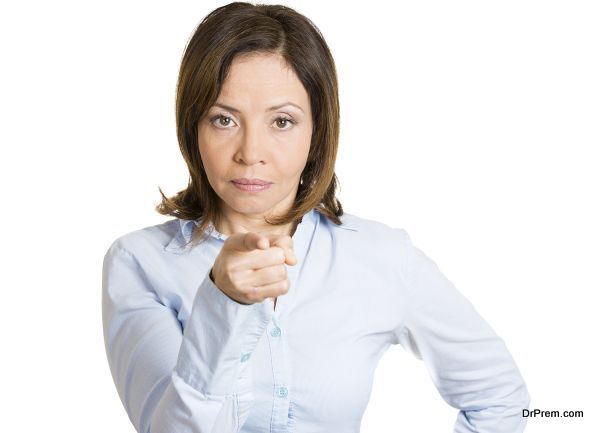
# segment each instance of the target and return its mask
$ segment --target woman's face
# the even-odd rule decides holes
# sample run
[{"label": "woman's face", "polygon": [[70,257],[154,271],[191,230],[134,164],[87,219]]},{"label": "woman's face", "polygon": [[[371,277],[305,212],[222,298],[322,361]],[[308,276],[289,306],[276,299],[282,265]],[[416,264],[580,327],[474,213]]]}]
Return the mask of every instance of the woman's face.
[{"label": "woman's face", "polygon": [[[235,56],[217,100],[198,124],[198,145],[209,182],[222,201],[220,211],[225,217],[233,215],[258,218],[285,213],[294,202],[300,178],[308,157],[312,132],[312,119],[309,96],[293,70],[288,67],[282,57],[262,52]],[[236,186],[235,179],[258,179],[270,183],[267,188]]]}]

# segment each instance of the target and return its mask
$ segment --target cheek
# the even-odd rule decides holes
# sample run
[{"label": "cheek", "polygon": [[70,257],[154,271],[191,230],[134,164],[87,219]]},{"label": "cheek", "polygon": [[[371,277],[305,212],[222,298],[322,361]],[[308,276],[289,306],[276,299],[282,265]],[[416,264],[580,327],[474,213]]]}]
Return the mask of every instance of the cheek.
[{"label": "cheek", "polygon": [[226,167],[224,167],[222,159],[223,155],[218,155],[217,153],[208,151],[203,157],[203,162],[206,173],[208,177],[211,182],[218,181],[221,174],[225,172]]},{"label": "cheek", "polygon": [[206,172],[209,179],[214,177],[214,174],[221,172],[221,167],[223,155],[216,151],[216,146],[211,146],[208,142],[206,137],[199,133],[198,137],[198,147],[200,155]]},{"label": "cheek", "polygon": [[273,149],[275,149],[274,155],[276,155],[278,162],[285,162],[289,167],[297,166],[307,159],[310,147],[312,136],[312,128],[311,124],[302,123],[292,131],[275,136]]},{"label": "cheek", "polygon": [[301,146],[281,152],[277,154],[277,169],[282,176],[290,179],[290,181],[297,177],[299,177],[305,166],[308,155],[308,147],[305,149]]}]

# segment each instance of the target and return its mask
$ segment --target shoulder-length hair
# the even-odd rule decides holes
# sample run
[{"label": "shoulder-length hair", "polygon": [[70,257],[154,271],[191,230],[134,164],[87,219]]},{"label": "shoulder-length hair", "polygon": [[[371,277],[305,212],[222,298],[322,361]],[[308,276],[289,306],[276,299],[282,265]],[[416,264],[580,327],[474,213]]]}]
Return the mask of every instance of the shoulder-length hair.
[{"label": "shoulder-length hair", "polygon": [[189,40],[182,58],[177,84],[176,101],[176,122],[178,143],[190,174],[187,187],[168,199],[159,186],[162,202],[156,206],[156,212],[188,220],[199,220],[191,241],[204,238],[204,232],[212,222],[216,226],[219,220],[219,198],[209,183],[200,154],[197,139],[197,125],[217,99],[233,59],[237,54],[256,52],[279,54],[292,67],[310,97],[313,127],[309,153],[294,202],[287,214],[264,220],[271,225],[297,224],[305,213],[314,208],[337,225],[341,225],[342,205],[335,195],[338,181],[334,171],[339,137],[339,104],[337,78],[334,60],[320,31],[308,18],[286,6],[234,2],[213,10],[202,20]]}]

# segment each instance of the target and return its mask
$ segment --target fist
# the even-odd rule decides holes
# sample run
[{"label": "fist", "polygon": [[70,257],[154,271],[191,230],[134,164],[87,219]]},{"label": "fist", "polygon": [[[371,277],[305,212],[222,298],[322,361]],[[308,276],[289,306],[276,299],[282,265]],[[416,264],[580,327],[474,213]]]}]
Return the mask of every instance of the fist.
[{"label": "fist", "polygon": [[285,265],[294,265],[298,262],[293,251],[293,239],[288,235],[261,234],[249,232],[230,235],[225,242],[211,269],[211,277],[216,286],[226,295],[239,303],[248,305],[262,301],[267,298],[275,298],[288,292],[289,288],[289,282]]}]

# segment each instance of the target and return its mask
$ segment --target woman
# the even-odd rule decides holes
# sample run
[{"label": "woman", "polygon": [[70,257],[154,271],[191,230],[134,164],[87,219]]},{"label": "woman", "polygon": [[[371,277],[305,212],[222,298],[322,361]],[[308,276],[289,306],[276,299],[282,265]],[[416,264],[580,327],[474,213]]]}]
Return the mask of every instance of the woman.
[{"label": "woman", "polygon": [[449,404],[459,409],[455,431],[520,432],[524,427],[521,409],[528,407],[529,396],[521,375],[503,341],[423,252],[413,245],[406,231],[345,213],[335,195],[337,185],[334,171],[339,129],[339,110],[335,64],[321,34],[307,18],[284,6],[231,3],[210,13],[198,26],[185,51],[179,75],[176,108],[178,140],[191,175],[188,187],[172,198],[164,197],[157,211],[177,218],[118,237],[106,253],[103,268],[103,325],[108,362],[120,397],[136,431],[158,433],[191,432],[357,432],[367,403],[377,362],[390,344],[400,344],[423,361],[440,393]]}]

